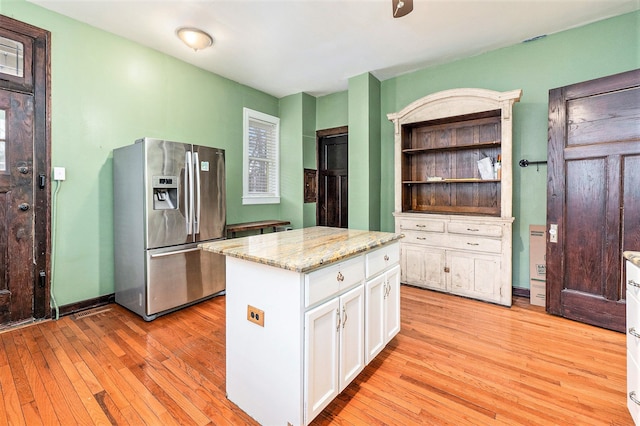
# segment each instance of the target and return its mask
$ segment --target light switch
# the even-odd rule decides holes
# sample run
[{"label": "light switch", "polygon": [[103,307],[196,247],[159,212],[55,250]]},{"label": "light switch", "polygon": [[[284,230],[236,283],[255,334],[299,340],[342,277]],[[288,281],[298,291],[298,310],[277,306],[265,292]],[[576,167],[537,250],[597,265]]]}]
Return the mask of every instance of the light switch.
[{"label": "light switch", "polygon": [[550,224],[549,233],[549,242],[552,243],[557,243],[558,241],[558,225],[556,224]]}]

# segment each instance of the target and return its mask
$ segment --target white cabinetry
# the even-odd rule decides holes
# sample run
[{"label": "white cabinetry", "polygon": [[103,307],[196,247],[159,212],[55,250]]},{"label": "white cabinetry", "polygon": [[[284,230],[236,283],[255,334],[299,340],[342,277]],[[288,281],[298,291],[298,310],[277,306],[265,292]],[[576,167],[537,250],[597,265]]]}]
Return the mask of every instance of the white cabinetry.
[{"label": "white cabinetry", "polygon": [[[227,362],[226,387],[228,398],[261,424],[276,425],[307,425],[363,370],[367,362],[373,358],[399,330],[399,243],[395,242],[307,273],[301,273],[227,256],[226,343]],[[380,280],[378,295],[384,303],[377,304],[365,291],[365,280]],[[365,348],[366,332],[379,329],[382,339],[371,353]],[[263,311],[264,327],[247,320],[248,306]]]},{"label": "white cabinetry", "polygon": [[[406,234],[401,243],[401,282],[511,306],[512,254],[512,104],[520,99],[521,91],[497,92],[489,90],[464,88],[438,92],[417,100],[398,112],[387,116],[394,123],[395,137],[395,205],[396,231]],[[477,161],[489,156],[492,162],[501,161],[501,172],[489,177],[480,175]]]},{"label": "white cabinetry", "polygon": [[362,283],[342,296],[333,299],[305,313],[305,355],[305,380],[307,393],[306,402],[306,418],[313,419],[364,369],[364,289]]},{"label": "white cabinetry", "polygon": [[627,348],[627,406],[632,418],[636,424],[640,424],[640,328],[640,267],[626,259],[626,277],[627,281],[626,292]]},{"label": "white cabinetry", "polygon": [[401,243],[401,281],[405,283],[506,305],[511,304],[511,253],[512,219],[466,217],[447,215],[425,215],[416,218],[415,215],[396,213],[396,231],[406,234]]}]

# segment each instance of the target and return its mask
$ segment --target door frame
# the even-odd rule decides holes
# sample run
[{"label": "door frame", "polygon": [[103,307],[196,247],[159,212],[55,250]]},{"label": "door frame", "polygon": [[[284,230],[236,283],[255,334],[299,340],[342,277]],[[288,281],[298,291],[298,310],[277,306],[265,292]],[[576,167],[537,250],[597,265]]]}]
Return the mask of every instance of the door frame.
[{"label": "door frame", "polygon": [[343,134],[348,135],[348,126],[343,126],[339,127],[326,129],[316,131],[316,157],[317,183],[316,191],[317,189],[316,212],[316,224],[319,224],[320,220],[321,203],[322,195],[324,194],[322,191],[320,179],[320,173],[322,161],[321,139],[325,137],[343,135]]},{"label": "door frame", "polygon": [[0,74],[0,90],[19,92],[32,95],[34,102],[34,126],[33,131],[34,139],[32,177],[33,181],[34,249],[33,281],[34,288],[33,319],[43,319],[51,316],[50,293],[51,210],[51,186],[50,182],[51,136],[51,36],[50,32],[15,19],[0,15],[0,29],[31,39],[33,48],[29,59],[32,60],[32,78],[26,78],[27,70],[25,66],[25,79],[5,78]]}]

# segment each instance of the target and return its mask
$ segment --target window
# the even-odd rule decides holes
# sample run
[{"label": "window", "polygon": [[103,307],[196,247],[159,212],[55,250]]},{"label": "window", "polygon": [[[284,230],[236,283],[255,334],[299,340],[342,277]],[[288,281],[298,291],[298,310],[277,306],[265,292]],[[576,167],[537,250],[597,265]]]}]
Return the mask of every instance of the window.
[{"label": "window", "polygon": [[279,118],[246,108],[242,111],[244,116],[243,161],[243,204],[275,204],[280,202],[279,177]]}]

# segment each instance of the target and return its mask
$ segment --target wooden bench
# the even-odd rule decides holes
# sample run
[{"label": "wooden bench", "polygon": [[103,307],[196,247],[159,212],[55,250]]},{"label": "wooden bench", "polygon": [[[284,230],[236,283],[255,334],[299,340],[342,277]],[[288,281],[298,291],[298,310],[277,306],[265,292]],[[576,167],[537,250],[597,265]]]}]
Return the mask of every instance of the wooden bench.
[{"label": "wooden bench", "polygon": [[231,238],[235,238],[237,232],[249,231],[254,230],[260,230],[260,233],[263,234],[265,229],[269,228],[273,228],[274,233],[278,226],[285,226],[290,224],[290,221],[272,220],[263,220],[259,221],[240,223],[227,225],[227,234],[231,234]]}]

